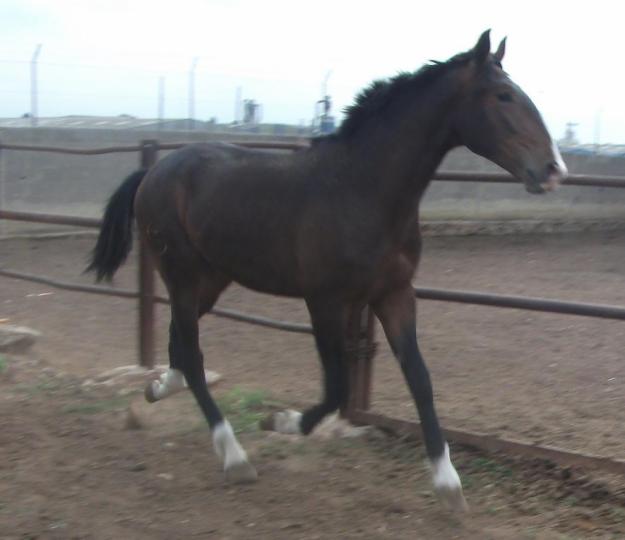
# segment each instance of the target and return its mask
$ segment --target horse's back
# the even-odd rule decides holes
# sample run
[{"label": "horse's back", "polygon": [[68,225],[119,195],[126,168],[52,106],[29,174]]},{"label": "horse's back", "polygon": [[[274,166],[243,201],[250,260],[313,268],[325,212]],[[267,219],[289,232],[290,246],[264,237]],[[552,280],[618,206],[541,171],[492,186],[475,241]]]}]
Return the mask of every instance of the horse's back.
[{"label": "horse's back", "polygon": [[137,220],[142,231],[155,231],[161,241],[179,250],[183,245],[206,263],[225,271],[237,281],[256,289],[297,295],[299,287],[293,278],[297,267],[296,238],[297,223],[306,199],[296,160],[290,156],[255,150],[222,143],[189,145],[166,156],[151,169],[141,186],[135,204]]},{"label": "horse's back", "polygon": [[225,143],[197,143],[175,150],[157,162],[149,171],[142,183],[136,196],[135,205],[138,221],[151,215],[158,216],[171,210],[179,210],[184,198],[191,202],[202,198],[202,202],[210,204],[211,196],[217,191],[222,193],[239,189],[239,184],[253,179],[259,181],[263,176],[268,177],[274,176],[271,171],[282,167],[276,164],[284,160],[284,156],[276,156],[272,154]]}]

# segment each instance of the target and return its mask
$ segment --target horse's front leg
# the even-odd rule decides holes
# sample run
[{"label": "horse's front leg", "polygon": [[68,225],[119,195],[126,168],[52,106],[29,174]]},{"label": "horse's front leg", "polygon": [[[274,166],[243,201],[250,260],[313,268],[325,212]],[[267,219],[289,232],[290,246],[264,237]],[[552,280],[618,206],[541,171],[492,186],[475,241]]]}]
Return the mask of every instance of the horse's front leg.
[{"label": "horse's front leg", "polygon": [[307,409],[303,414],[297,411],[289,410],[279,412],[263,423],[263,427],[284,433],[309,435],[325,416],[335,411],[346,402],[348,394],[348,384],[345,357],[345,341],[346,319],[348,315],[348,306],[339,300],[325,299],[306,299],[307,305],[310,312],[314,335],[323,370],[323,394],[321,402]]},{"label": "horse's front leg", "polygon": [[444,504],[454,510],[466,510],[467,506],[464,498],[460,479],[450,459],[448,443],[443,438],[434,406],[432,387],[429,374],[418,346],[416,332],[415,298],[413,288],[409,284],[401,288],[390,291],[372,305],[374,312],[381,322],[390,345],[399,362],[419,414],[427,453],[432,471],[434,488]]}]

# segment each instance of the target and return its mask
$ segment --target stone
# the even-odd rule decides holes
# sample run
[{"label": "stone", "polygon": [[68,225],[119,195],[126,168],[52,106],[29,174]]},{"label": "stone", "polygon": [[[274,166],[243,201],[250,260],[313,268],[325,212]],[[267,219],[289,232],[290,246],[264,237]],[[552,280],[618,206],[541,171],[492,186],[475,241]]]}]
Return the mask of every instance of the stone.
[{"label": "stone", "polygon": [[17,326],[4,324],[0,324],[0,352],[18,354],[26,352],[36,341],[41,335],[40,333],[30,328],[22,326]]}]

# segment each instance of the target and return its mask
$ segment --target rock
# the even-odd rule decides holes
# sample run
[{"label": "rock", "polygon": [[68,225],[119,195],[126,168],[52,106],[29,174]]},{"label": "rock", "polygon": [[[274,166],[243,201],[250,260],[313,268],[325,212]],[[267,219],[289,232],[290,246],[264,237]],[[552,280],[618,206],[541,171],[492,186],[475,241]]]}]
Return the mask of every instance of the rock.
[{"label": "rock", "polygon": [[[157,379],[170,368],[166,365],[157,365],[153,369],[149,369],[136,365],[129,365],[125,366],[120,366],[104,372],[84,381],[83,387],[117,387],[119,395],[126,395],[144,387],[153,380]],[[212,371],[205,370],[207,385],[212,386],[221,380],[221,375]]]},{"label": "rock", "polygon": [[41,336],[39,332],[27,327],[2,324],[0,327],[0,352],[4,352],[17,354],[26,352],[35,342],[37,338]]}]

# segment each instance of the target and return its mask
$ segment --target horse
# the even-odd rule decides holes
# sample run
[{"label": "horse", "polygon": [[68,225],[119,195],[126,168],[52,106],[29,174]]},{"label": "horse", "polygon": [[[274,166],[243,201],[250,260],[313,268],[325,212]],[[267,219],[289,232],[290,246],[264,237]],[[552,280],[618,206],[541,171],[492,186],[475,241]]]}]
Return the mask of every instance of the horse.
[{"label": "horse", "polygon": [[449,150],[462,145],[509,171],[533,194],[553,190],[568,172],[536,106],[502,69],[506,40],[492,53],[488,29],[471,49],[442,62],[433,61],[414,72],[403,72],[390,79],[371,83],[346,110],[346,117],[335,133],[314,139],[309,147],[286,155],[221,143],[191,144],[168,154],[148,170],[135,171],[116,189],[106,206],[103,221],[87,270],[96,271],[96,280],[111,279],[131,250],[133,218],[168,291],[171,303],[169,338],[169,370],[146,387],[146,400],[154,402],[188,386],[206,418],[227,482],[255,482],[256,471],[206,386],[203,357],[198,340],[198,319],[211,310],[222,292],[233,282],[262,293],[303,298],[308,309],[323,371],[323,398],[304,412],[286,410],[272,414],[271,425],[277,432],[308,435],[323,418],[345,404],[349,391],[346,364],[346,327],[351,314],[369,306],[380,322],[418,410],[434,488],[446,507],[459,511],[467,508],[459,475],[455,469],[435,411],[430,377],[417,341],[415,297],[411,283],[420,259],[419,203],[437,167]]}]

